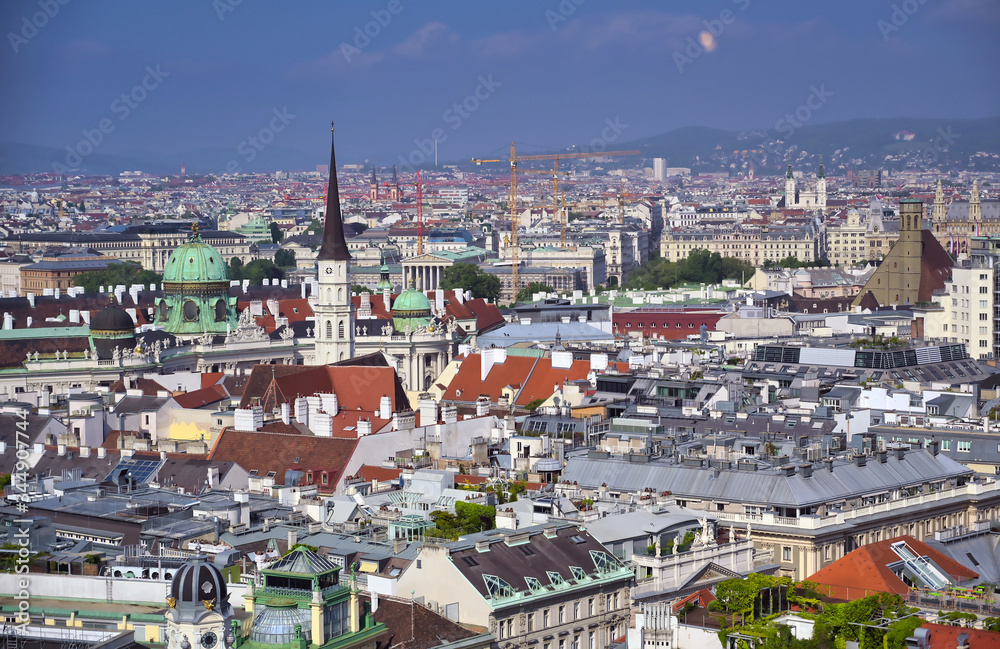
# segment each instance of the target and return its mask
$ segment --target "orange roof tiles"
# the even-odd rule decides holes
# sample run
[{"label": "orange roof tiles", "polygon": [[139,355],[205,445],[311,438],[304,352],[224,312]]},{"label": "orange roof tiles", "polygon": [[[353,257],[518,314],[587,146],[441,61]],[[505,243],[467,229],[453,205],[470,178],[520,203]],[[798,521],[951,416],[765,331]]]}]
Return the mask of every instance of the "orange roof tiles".
[{"label": "orange roof tiles", "polygon": [[332,437],[318,437],[307,435],[296,435],[262,432],[242,432],[226,427],[218,437],[209,455],[209,459],[235,462],[248,471],[256,471],[257,476],[265,476],[273,470],[275,485],[284,485],[285,472],[291,468],[300,467],[317,471],[326,471],[330,477],[327,484],[319,487],[321,492],[333,492],[357,444],[357,440]]},{"label": "orange roof tiles", "polygon": [[186,409],[194,409],[203,407],[207,405],[214,404],[226,399],[230,396],[223,386],[219,385],[211,385],[208,387],[175,396],[174,399],[177,404]]},{"label": "orange roof tiles", "polygon": [[901,536],[895,538],[862,546],[810,576],[808,580],[827,587],[819,590],[833,598],[849,600],[859,599],[877,592],[883,592],[905,595],[910,589],[887,565],[900,561],[899,557],[890,547],[894,542],[903,541],[917,554],[928,557],[958,583],[976,578],[978,574],[911,536]]}]

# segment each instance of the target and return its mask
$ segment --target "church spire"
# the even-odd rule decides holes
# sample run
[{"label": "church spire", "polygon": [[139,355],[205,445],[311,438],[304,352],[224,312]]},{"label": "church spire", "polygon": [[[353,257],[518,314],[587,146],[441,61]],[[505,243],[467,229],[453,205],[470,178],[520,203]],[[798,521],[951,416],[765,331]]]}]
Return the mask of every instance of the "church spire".
[{"label": "church spire", "polygon": [[329,178],[327,196],[327,201],[323,240],[317,259],[324,260],[346,261],[351,259],[344,234],[343,221],[339,197],[339,191],[336,168],[334,139],[333,138],[333,123],[331,123],[331,155],[329,169]]},{"label": "church spire", "polygon": [[817,175],[817,179],[825,179],[825,171],[821,155],[818,168]]},{"label": "church spire", "polygon": [[786,179],[791,179],[793,178],[793,174],[792,165],[793,164],[789,163],[787,169],[786,175]]}]

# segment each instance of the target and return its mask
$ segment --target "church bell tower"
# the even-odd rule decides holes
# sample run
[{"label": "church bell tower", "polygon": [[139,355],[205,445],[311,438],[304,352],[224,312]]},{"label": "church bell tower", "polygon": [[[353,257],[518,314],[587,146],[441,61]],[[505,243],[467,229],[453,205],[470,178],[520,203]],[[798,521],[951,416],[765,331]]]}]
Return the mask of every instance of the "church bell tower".
[{"label": "church bell tower", "polygon": [[315,338],[316,364],[328,364],[354,357],[354,320],[352,310],[350,273],[349,264],[351,257],[346,243],[339,197],[332,123],[331,125],[331,155],[329,169],[329,179],[323,241],[317,257],[319,294],[314,310],[316,321]]}]

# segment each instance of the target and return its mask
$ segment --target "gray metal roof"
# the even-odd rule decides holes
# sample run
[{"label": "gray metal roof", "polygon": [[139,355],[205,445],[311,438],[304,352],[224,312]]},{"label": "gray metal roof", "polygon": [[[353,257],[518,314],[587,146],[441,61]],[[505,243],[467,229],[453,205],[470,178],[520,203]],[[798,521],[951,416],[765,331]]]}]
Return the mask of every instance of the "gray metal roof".
[{"label": "gray metal roof", "polygon": [[765,470],[757,471],[720,470],[717,477],[713,477],[713,470],[663,462],[635,463],[614,459],[592,459],[588,457],[571,457],[563,474],[563,480],[596,489],[605,483],[610,489],[628,492],[639,492],[648,487],[661,491],[671,490],[676,496],[726,502],[738,502],[791,507],[818,505],[959,476],[972,476],[972,470],[943,455],[935,456],[923,449],[906,452],[903,460],[898,460],[891,454],[883,464],[871,457],[864,468],[848,462],[836,462],[831,472],[817,466],[809,478],[796,474],[787,476],[778,471]]}]

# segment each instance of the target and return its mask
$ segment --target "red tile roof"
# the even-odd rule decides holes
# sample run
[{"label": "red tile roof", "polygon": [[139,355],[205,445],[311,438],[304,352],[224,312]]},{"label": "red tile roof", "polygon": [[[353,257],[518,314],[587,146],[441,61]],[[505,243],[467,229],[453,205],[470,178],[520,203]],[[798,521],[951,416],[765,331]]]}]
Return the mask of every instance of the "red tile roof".
[{"label": "red tile roof", "polygon": [[362,465],[358,472],[357,476],[361,479],[370,482],[374,480],[381,482],[388,482],[396,480],[401,476],[402,469],[398,468],[392,468],[369,465]]},{"label": "red tile roof", "polygon": [[339,408],[343,410],[359,410],[369,413],[377,412],[382,395],[390,396],[393,413],[412,409],[394,369],[385,365],[336,365],[315,366],[255,365],[242,395],[241,407],[246,408],[258,398],[267,412],[285,402],[293,406],[296,397],[313,395],[319,393],[333,393],[337,395]]},{"label": "red tile roof", "polygon": [[[586,379],[590,370],[590,360],[574,360],[569,368],[554,368],[550,358],[539,358],[533,370],[524,382],[522,388],[515,401],[515,405],[525,406],[535,399],[547,399],[562,385],[568,381]],[[496,370],[495,366],[490,370]]]},{"label": "red tile roof", "polygon": [[512,356],[507,358],[503,364],[493,365],[484,382],[481,378],[481,354],[470,354],[459,366],[458,371],[449,384],[442,401],[475,402],[481,394],[488,395],[494,403],[500,398],[502,390],[512,383],[520,382],[527,378],[538,359],[531,357]]},{"label": "red tile roof", "polygon": [[1000,647],[1000,632],[979,629],[929,623],[923,623],[920,628],[930,629],[928,649],[954,649],[958,646],[958,636],[963,633],[967,634],[970,648],[975,649],[993,647]]},{"label": "red tile roof", "polygon": [[[169,390],[155,381],[150,379],[142,378],[133,378],[130,383],[134,389],[141,389],[144,396],[157,396],[159,391],[165,391],[169,393]],[[109,387],[109,391],[113,393],[123,394],[127,391],[123,380],[118,380]]]},{"label": "red tile roof", "polygon": [[212,385],[208,387],[175,396],[174,399],[182,408],[189,409],[201,408],[207,405],[215,404],[231,397],[222,385]]},{"label": "red tile roof", "polygon": [[917,554],[929,558],[957,582],[962,582],[979,577],[976,573],[943,554],[911,536],[901,536],[895,538],[862,546],[810,576],[808,580],[826,587],[818,589],[823,593],[837,599],[853,600],[866,597],[876,592],[883,592],[904,595],[909,591],[908,587],[887,565],[900,561],[899,557],[890,547],[894,542],[903,541]]},{"label": "red tile roof", "polygon": [[327,472],[330,477],[327,485],[320,485],[320,491],[333,493],[357,444],[357,440],[332,437],[322,437],[262,432],[244,432],[226,428],[219,436],[209,454],[210,460],[235,462],[248,471],[256,470],[258,476],[265,476],[273,470],[275,485],[284,485],[285,472],[293,467]]}]

